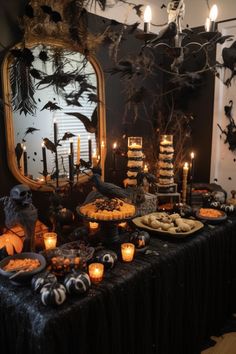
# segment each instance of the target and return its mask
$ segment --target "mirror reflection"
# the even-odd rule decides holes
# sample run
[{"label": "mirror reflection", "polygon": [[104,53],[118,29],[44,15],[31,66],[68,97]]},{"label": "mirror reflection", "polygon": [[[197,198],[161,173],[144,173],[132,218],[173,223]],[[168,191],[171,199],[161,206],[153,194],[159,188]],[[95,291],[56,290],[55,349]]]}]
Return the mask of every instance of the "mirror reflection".
[{"label": "mirror reflection", "polygon": [[[78,178],[78,172],[81,172],[81,159],[91,165],[99,165],[101,158],[101,145],[104,146],[104,141],[100,141],[100,124],[98,118],[99,106],[102,102],[98,92],[98,77],[94,67],[83,54],[48,45],[37,45],[27,49],[18,49],[12,50],[13,59],[9,67],[11,101],[13,112],[12,118],[15,159],[16,166],[20,174],[39,184],[58,185],[62,183],[75,182]],[[24,64],[28,61],[29,65]]]}]

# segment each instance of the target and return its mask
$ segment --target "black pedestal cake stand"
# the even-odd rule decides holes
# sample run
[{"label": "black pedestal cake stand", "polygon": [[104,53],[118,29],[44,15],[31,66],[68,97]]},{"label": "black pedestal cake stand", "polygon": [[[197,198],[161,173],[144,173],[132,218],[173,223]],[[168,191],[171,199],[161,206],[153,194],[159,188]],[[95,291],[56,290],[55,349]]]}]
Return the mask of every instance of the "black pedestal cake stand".
[{"label": "black pedestal cake stand", "polygon": [[108,220],[100,220],[93,218],[88,217],[79,212],[79,215],[85,220],[89,222],[95,222],[99,224],[100,225],[99,236],[100,239],[103,245],[109,249],[116,250],[120,250],[120,246],[122,242],[119,233],[118,228],[118,224],[132,220],[135,216],[136,215],[129,217],[120,219]]}]

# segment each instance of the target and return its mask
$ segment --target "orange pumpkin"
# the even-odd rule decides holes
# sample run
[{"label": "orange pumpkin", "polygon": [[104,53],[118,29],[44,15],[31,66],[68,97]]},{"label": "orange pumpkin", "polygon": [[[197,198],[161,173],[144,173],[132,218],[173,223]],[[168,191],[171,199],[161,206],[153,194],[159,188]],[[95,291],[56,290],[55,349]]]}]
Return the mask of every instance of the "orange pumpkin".
[{"label": "orange pumpkin", "polygon": [[21,252],[23,248],[23,243],[21,239],[19,237],[12,233],[6,233],[0,236],[0,249],[4,247],[6,247],[6,252],[7,250],[8,255],[13,255],[15,250],[16,253],[21,253]]}]

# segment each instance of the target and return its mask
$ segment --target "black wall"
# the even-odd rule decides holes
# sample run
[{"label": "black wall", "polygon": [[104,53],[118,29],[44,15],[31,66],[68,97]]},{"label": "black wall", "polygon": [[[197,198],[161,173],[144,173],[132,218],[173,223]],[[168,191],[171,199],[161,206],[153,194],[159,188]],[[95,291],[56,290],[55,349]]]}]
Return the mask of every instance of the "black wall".
[{"label": "black wall", "polygon": [[[196,118],[193,123],[193,142],[192,147],[197,156],[195,181],[208,182],[209,178],[211,145],[212,114],[213,104],[214,80],[209,76],[205,81],[204,86],[194,94],[186,97],[182,97],[186,110],[193,113]],[[125,176],[125,170],[126,162],[124,158],[119,158],[118,163],[118,167],[119,171],[114,174],[112,170],[112,154],[111,147],[113,142],[123,135],[124,129],[121,122],[124,112],[124,106],[127,98],[123,92],[123,84],[118,75],[111,76],[105,73],[106,113],[108,155],[106,163],[106,175],[108,180],[115,179],[119,184]],[[21,34],[17,26],[16,15],[21,12],[26,1],[12,0],[7,2],[1,0],[0,3],[4,2],[5,6],[0,6],[0,43],[6,47],[10,47],[15,43],[20,42]],[[1,107],[0,118],[0,196],[7,195],[12,187],[18,183],[12,175],[8,168],[6,154],[6,144],[3,111]],[[122,43],[119,54],[121,56],[139,52],[140,46],[139,41],[130,36],[127,40]],[[34,203],[39,210],[39,215],[43,220],[48,204],[48,193],[34,192],[33,197]],[[126,135],[145,135],[147,140],[149,136],[149,128],[147,124],[143,122],[137,124],[126,126]],[[111,61],[108,54],[108,46],[103,45],[98,52],[97,56],[104,71],[111,67]],[[89,23],[91,30],[101,32],[105,26],[107,20],[97,16],[91,15]],[[0,208],[0,221],[3,221],[3,215],[2,208]],[[1,61],[5,53],[2,49],[1,56]],[[84,199],[81,193],[78,198]]]}]

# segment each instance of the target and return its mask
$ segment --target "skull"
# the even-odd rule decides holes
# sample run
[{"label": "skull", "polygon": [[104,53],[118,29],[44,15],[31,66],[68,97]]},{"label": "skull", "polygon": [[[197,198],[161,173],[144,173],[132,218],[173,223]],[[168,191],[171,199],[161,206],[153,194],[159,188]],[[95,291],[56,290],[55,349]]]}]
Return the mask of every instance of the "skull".
[{"label": "skull", "polygon": [[28,205],[32,203],[32,193],[30,189],[27,185],[21,184],[20,184],[13,187],[10,192],[10,197],[15,201],[23,206],[24,206]]},{"label": "skull", "polygon": [[224,203],[225,201],[225,193],[221,191],[214,191],[212,194],[212,195],[214,199],[214,201],[216,201],[220,203]]}]

